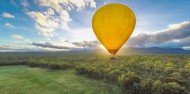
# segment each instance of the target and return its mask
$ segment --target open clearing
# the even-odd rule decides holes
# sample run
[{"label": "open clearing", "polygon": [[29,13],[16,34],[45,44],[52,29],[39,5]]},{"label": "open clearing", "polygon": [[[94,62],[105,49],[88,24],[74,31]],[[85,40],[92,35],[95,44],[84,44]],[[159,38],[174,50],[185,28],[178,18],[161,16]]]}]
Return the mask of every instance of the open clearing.
[{"label": "open clearing", "polygon": [[86,77],[78,75],[74,69],[66,70],[51,70],[40,68],[32,68],[27,66],[21,65],[17,65],[19,66],[1,66],[0,69],[0,90],[1,94],[122,94],[122,90],[117,85],[113,85],[102,82],[104,81],[99,81],[86,78]]}]

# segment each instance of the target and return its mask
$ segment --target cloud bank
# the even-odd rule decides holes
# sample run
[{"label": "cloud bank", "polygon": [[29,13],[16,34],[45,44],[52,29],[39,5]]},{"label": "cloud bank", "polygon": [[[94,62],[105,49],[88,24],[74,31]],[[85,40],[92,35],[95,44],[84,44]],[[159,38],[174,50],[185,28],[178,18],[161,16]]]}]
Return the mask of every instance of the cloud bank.
[{"label": "cloud bank", "polygon": [[61,49],[70,49],[71,47],[64,46],[60,46],[55,44],[49,43],[32,43],[32,45],[37,46],[44,48],[48,48]]},{"label": "cloud bank", "polygon": [[144,34],[142,33],[136,36],[130,38],[129,42],[127,44],[128,46],[143,47],[152,47],[156,46],[161,47],[177,47],[190,46],[189,43],[190,45],[190,21],[185,21],[180,23],[169,25],[169,27],[168,28],[159,32],[152,34]]},{"label": "cloud bank", "polygon": [[72,45],[73,46],[68,46],[61,44],[45,43],[47,42],[39,43],[33,42],[31,45],[38,47],[46,48],[61,49],[73,50],[74,49],[85,49],[83,48],[90,49],[99,48],[100,46],[100,45],[99,41],[88,41],[78,42],[74,42],[64,41],[66,42]]}]

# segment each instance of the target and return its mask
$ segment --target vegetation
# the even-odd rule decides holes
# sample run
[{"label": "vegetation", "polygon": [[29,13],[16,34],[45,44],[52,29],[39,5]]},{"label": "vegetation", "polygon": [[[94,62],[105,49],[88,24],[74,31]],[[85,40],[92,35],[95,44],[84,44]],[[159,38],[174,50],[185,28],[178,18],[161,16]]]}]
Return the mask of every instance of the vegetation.
[{"label": "vegetation", "polygon": [[136,55],[134,56],[124,56],[118,57],[118,60],[114,61],[100,61],[97,63],[80,63],[77,67],[76,65],[76,70],[78,73],[87,75],[89,77],[93,78],[106,80],[106,81],[118,83],[120,86],[128,90],[133,94],[187,94],[189,89],[190,89],[189,85],[190,81],[188,80],[189,76],[189,68],[185,68],[189,66],[189,60],[190,60],[189,56],[185,55],[158,55],[160,56],[154,55]]},{"label": "vegetation", "polygon": [[91,53],[80,53],[68,52],[64,53],[58,52],[56,53],[6,53],[0,54],[0,65],[28,65],[34,67],[39,67],[48,68],[52,70],[65,69],[71,69],[71,71],[74,67],[77,73],[88,77],[94,79],[105,81],[108,83],[114,83],[119,85],[122,89],[126,90],[132,94],[188,94],[190,91],[190,55],[134,55],[118,56],[116,60],[109,60],[109,56],[107,55]]}]

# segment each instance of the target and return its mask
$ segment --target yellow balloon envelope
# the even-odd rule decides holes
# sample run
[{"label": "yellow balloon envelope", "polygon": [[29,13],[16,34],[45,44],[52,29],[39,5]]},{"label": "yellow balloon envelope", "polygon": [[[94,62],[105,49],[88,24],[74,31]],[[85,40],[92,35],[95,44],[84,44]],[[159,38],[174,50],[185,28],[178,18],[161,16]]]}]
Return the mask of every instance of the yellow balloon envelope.
[{"label": "yellow balloon envelope", "polygon": [[136,19],[134,14],[132,10],[129,7],[122,4],[107,4],[109,5],[105,5],[96,11],[94,15],[92,20],[92,24],[93,30],[95,34],[99,40],[108,51],[111,55],[115,55],[117,52],[123,45],[128,39],[131,35],[134,29],[136,23]]}]

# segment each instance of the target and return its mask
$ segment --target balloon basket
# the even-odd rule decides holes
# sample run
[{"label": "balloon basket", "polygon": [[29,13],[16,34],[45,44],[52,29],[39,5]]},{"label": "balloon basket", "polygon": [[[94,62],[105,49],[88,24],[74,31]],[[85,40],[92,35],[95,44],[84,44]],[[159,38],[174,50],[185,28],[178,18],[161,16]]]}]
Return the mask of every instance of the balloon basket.
[{"label": "balloon basket", "polygon": [[110,60],[116,60],[116,59],[113,55],[112,57],[111,55]]}]

